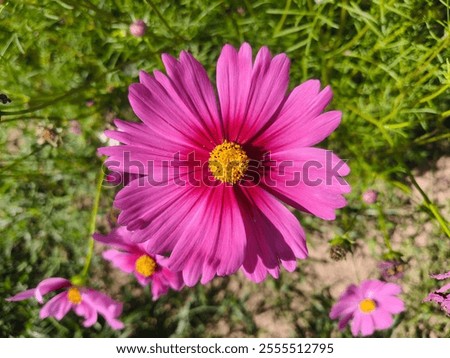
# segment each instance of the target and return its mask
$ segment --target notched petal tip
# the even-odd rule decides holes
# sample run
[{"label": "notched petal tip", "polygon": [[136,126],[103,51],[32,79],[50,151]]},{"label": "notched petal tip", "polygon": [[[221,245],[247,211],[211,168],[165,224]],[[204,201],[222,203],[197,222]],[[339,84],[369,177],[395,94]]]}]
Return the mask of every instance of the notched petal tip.
[{"label": "notched petal tip", "polygon": [[170,68],[172,67],[178,63],[177,59],[167,53],[163,53],[161,56],[162,61],[164,66],[166,70],[166,72],[169,72]]},{"label": "notched petal tip", "polygon": [[145,82],[148,78],[151,78],[151,73],[150,75],[147,71],[143,70],[139,70],[139,82],[141,83]]}]

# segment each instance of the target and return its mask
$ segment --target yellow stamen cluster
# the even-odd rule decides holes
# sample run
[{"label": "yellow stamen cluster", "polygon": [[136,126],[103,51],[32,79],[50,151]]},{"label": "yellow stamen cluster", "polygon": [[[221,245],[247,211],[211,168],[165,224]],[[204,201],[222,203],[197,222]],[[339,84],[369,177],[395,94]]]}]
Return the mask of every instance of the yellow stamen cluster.
[{"label": "yellow stamen cluster", "polygon": [[365,299],[361,301],[360,300],[359,307],[361,312],[366,313],[370,313],[374,311],[375,310],[377,306],[375,301],[371,299]]},{"label": "yellow stamen cluster", "polygon": [[70,287],[67,293],[67,297],[70,302],[77,305],[81,303],[82,301],[82,297],[80,292],[78,288],[74,287]]},{"label": "yellow stamen cluster", "polygon": [[135,271],[145,277],[149,277],[153,275],[157,269],[157,265],[155,260],[149,256],[144,254],[137,259],[135,263]]},{"label": "yellow stamen cluster", "polygon": [[222,144],[216,146],[210,154],[208,165],[210,171],[215,179],[222,181],[224,183],[234,184],[243,178],[248,168],[249,162],[250,161],[246,153],[239,144],[225,140]]}]

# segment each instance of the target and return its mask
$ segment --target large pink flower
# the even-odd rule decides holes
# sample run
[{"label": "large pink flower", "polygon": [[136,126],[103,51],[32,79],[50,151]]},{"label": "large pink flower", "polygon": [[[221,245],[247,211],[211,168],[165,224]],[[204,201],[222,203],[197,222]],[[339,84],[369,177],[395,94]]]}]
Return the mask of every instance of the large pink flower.
[{"label": "large pink flower", "polygon": [[401,293],[401,286],[392,283],[388,283],[377,280],[367,280],[362,282],[360,286],[350,285],[332,308],[330,314],[330,319],[339,319],[339,329],[343,330],[347,324],[351,321],[351,332],[356,337],[360,332],[364,337],[373,334],[375,330],[382,330],[391,327],[393,323],[392,315],[404,311],[404,304],[402,300],[396,296]]},{"label": "large pink flower", "polygon": [[94,325],[97,321],[98,314],[104,317],[107,323],[115,330],[121,329],[125,326],[118,318],[122,312],[122,303],[113,300],[108,296],[95,290],[89,288],[76,286],[66,279],[57,277],[53,277],[42,280],[36,288],[27,290],[7,299],[7,301],[19,301],[33,297],[40,303],[43,303],[43,296],[51,292],[64,288],[65,290],[57,294],[44,305],[40,312],[40,318],[43,319],[49,317],[53,317],[60,321],[71,309],[78,315],[85,319],[83,324],[86,328]]},{"label": "large pink flower", "polygon": [[131,234],[125,227],[119,227],[106,236],[98,234],[94,234],[94,239],[114,248],[103,252],[103,257],[125,273],[133,273],[140,284],[144,286],[151,284],[153,301],[157,299],[162,295],[166,294],[169,289],[180,290],[184,285],[181,273],[175,273],[166,268],[167,258],[160,255],[154,255],[145,250],[144,245],[135,243],[130,240]]},{"label": "large pink flower", "polygon": [[100,148],[100,153],[109,156],[107,163],[109,169],[144,175],[130,183],[117,194],[114,205],[122,210],[118,222],[133,232],[133,240],[146,243],[148,251],[160,254],[171,253],[168,263],[170,270],[183,272],[184,280],[189,287],[199,281],[206,283],[216,275],[230,275],[241,267],[246,275],[257,283],[264,280],[268,273],[275,277],[279,276],[280,264],[290,272],[296,269],[296,258],[307,258],[305,234],[295,216],[278,200],[327,220],[335,219],[335,210],[347,204],[342,194],[350,191],[349,185],[341,178],[349,173],[349,167],[330,151],[312,147],[331,134],[340,123],[341,113],[336,110],[322,113],[332,98],[332,91],[328,86],[321,90],[319,80],[309,80],[288,93],[289,60],[284,53],[272,57],[267,47],[261,47],[253,63],[251,47],[245,42],[238,51],[230,45],[225,45],[218,60],[216,81],[218,98],[204,68],[192,55],[183,51],[178,60],[164,53],[162,57],[168,75],[156,70],[152,75],[142,71],[139,82],[129,87],[129,100],[134,111],[143,123],[115,122],[120,131],[107,131],[106,135],[124,145]]},{"label": "large pink flower", "polygon": [[[441,308],[446,314],[450,316],[450,282],[437,289],[430,293],[424,300],[424,302],[434,302],[439,304]],[[450,271],[446,273],[431,275],[432,278],[439,280],[450,279]]]}]

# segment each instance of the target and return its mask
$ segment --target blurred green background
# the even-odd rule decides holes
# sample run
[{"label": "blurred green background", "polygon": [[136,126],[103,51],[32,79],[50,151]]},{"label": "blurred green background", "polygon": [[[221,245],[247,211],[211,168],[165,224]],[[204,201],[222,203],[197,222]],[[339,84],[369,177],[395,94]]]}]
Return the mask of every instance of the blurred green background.
[{"label": "blurred green background", "polygon": [[[450,337],[450,320],[435,305],[420,302],[437,284],[428,274],[450,270],[449,226],[450,182],[449,138],[450,116],[450,29],[448,0],[327,0],[199,1],[119,1],[107,0],[0,1],[0,91],[13,101],[0,105],[0,251],[0,337],[222,337],[237,336],[332,337],[350,336],[349,331],[339,332],[327,313],[344,287],[361,280],[379,277],[377,263],[390,257],[404,262],[405,276],[397,282],[403,287],[407,311],[398,317],[393,329],[375,334],[381,337]],[[242,275],[216,279],[210,284],[167,295],[156,302],[135,281],[110,267],[100,258],[101,246],[96,247],[89,284],[125,302],[123,317],[127,329],[116,333],[107,327],[102,319],[91,329],[83,329],[80,318],[70,313],[62,321],[38,319],[38,305],[33,300],[6,304],[3,299],[32,286],[49,276],[71,277],[81,271],[88,245],[88,224],[95,192],[95,178],[102,163],[95,150],[105,144],[104,129],[111,128],[114,117],[136,121],[127,100],[127,85],[137,81],[138,70],[163,69],[159,54],[166,52],[176,56],[182,50],[188,50],[205,65],[213,80],[219,51],[226,42],[238,46],[246,40],[256,49],[267,44],[273,53],[284,52],[291,58],[291,89],[310,77],[331,85],[335,96],[330,107],[343,111],[343,125],[321,146],[332,149],[342,158],[347,158],[352,171],[348,178],[352,186],[348,207],[339,211],[337,220],[331,223],[304,214],[296,213],[307,233],[312,258],[301,262],[296,272],[258,285],[245,280]],[[116,188],[103,189],[97,223],[98,231],[108,232],[116,215],[111,208]],[[129,26],[135,19],[144,19],[149,28],[141,39],[130,35]],[[370,188],[379,191],[378,203],[369,205],[361,200],[362,193]]]}]

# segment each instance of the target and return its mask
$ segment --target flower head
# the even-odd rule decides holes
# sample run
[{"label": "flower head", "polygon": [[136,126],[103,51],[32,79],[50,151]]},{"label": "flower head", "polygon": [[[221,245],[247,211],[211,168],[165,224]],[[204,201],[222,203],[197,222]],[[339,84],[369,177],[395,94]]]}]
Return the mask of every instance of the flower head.
[{"label": "flower head", "polygon": [[329,86],[322,90],[319,80],[309,80],[288,93],[289,60],[285,54],[272,56],[267,47],[261,48],[253,61],[251,47],[246,43],[237,50],[228,44],[224,46],[217,64],[217,95],[203,66],[189,53],[183,51],[178,60],[164,53],[162,58],[167,74],[155,70],[153,75],[140,71],[140,82],[129,87],[129,100],[134,111],[143,123],[114,121],[120,131],[105,131],[106,135],[121,142],[120,146],[99,148],[100,153],[109,156],[105,164],[112,170],[140,174],[141,178],[132,181],[117,194],[114,205],[120,209],[119,224],[134,232],[131,239],[145,243],[147,251],[159,254],[171,253],[167,263],[169,269],[182,272],[185,283],[190,286],[210,281],[215,275],[223,276],[235,273],[240,267],[252,281],[261,282],[269,274],[277,279],[282,265],[288,272],[296,269],[296,260],[307,258],[305,234],[296,217],[280,201],[327,220],[335,219],[335,210],[347,205],[343,195],[351,189],[342,177],[349,173],[349,166],[330,151],[313,147],[332,133],[340,123],[341,113],[337,111],[323,112],[333,96]]},{"label": "flower head", "polygon": [[137,37],[143,37],[146,32],[147,27],[144,21],[142,20],[136,20],[131,24],[129,29],[132,36]]},{"label": "flower head", "polygon": [[[439,304],[441,308],[446,314],[450,316],[450,282],[440,288],[430,293],[424,300],[424,302],[434,302]],[[439,280],[450,279],[450,270],[449,272],[442,274],[431,275],[432,278]]]},{"label": "flower head", "polygon": [[339,329],[343,330],[350,321],[352,335],[357,336],[360,332],[364,337],[373,334],[375,330],[382,330],[391,327],[393,323],[392,315],[404,311],[404,304],[402,300],[397,297],[401,292],[400,286],[392,283],[387,283],[377,280],[367,280],[362,282],[360,286],[350,285],[332,308],[330,314],[330,319],[339,319]]},{"label": "flower head", "polygon": [[103,257],[124,272],[133,274],[141,285],[145,286],[151,283],[153,300],[158,299],[161,295],[166,294],[169,289],[180,290],[184,285],[181,274],[170,271],[166,266],[168,259],[160,255],[155,255],[148,252],[143,245],[137,244],[130,240],[132,234],[124,227],[119,227],[106,236],[98,234],[94,234],[94,239],[114,248],[104,252]]},{"label": "flower head", "polygon": [[43,306],[40,312],[40,318],[43,319],[49,317],[53,317],[60,321],[71,309],[79,316],[84,318],[83,326],[88,327],[94,325],[97,321],[98,314],[104,317],[107,323],[114,329],[121,329],[125,326],[118,318],[122,312],[122,303],[113,300],[108,296],[95,290],[85,287],[81,287],[74,285],[67,279],[56,277],[44,279],[36,288],[27,290],[7,299],[7,301],[20,301],[34,296],[39,303],[43,303],[43,296],[53,291],[65,289],[56,295]]}]

